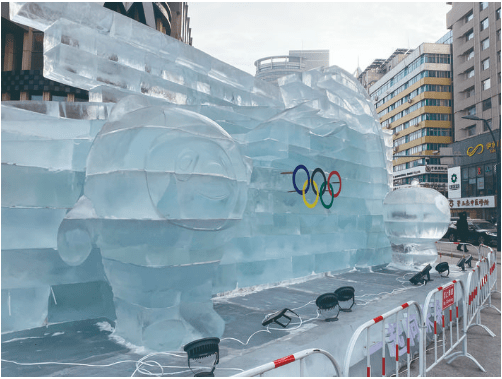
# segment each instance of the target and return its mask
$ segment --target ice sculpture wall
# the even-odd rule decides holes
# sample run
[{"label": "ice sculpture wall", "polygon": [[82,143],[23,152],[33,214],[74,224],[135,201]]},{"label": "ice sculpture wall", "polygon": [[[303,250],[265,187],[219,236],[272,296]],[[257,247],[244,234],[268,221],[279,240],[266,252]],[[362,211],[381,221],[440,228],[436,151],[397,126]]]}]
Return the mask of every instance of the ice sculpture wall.
[{"label": "ice sculpture wall", "polygon": [[[64,191],[68,199],[49,230],[38,224],[36,233],[49,237],[51,249],[55,249],[56,236],[60,255],[67,263],[92,276],[88,263],[96,251],[112,288],[117,319],[116,332],[133,343],[155,349],[175,349],[197,337],[222,334],[224,325],[212,308],[211,295],[250,286],[273,283],[329,271],[388,263],[392,254],[383,223],[383,199],[389,190],[391,146],[390,136],[382,132],[368,96],[353,76],[334,66],[282,78],[278,89],[206,54],[111,11],[91,3],[17,3],[11,6],[12,20],[44,30],[44,76],[90,91],[92,100],[118,102],[88,151],[84,185],[82,155],[77,155],[80,164],[67,167],[81,179],[73,189]],[[48,158],[50,168],[69,163],[70,155]],[[17,224],[9,213],[2,219],[2,228]],[[37,297],[45,302],[50,292],[48,286]],[[8,205],[1,204],[9,212],[18,204]]]}]

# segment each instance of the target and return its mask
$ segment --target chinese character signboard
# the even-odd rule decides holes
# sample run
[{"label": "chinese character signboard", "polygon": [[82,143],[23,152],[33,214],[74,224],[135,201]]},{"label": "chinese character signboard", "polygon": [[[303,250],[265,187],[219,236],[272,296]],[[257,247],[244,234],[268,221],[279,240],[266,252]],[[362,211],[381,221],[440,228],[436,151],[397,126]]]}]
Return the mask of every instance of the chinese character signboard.
[{"label": "chinese character signboard", "polygon": [[454,284],[451,285],[443,289],[443,291],[442,310],[444,310],[454,304]]},{"label": "chinese character signboard", "polygon": [[483,197],[473,197],[463,198],[449,199],[449,204],[451,209],[474,208],[495,208],[495,196],[485,196]]},{"label": "chinese character signboard", "polygon": [[448,197],[449,199],[453,199],[460,198],[461,196],[461,185],[460,166],[456,166],[458,167],[448,168]]}]

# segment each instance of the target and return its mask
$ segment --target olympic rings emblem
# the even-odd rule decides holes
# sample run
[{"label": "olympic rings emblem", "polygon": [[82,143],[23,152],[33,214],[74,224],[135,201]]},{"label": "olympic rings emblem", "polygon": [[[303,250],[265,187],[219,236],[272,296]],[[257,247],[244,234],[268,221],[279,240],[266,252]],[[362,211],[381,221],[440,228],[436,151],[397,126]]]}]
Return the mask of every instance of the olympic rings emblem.
[{"label": "olympic rings emblem", "polygon": [[[342,182],[340,174],[336,171],[331,171],[327,179],[323,170],[317,167],[313,172],[311,177],[308,170],[304,165],[298,165],[293,172],[292,179],[293,186],[296,192],[301,195],[305,204],[309,208],[313,208],[316,206],[319,199],[324,208],[329,209],[332,207],[334,199],[339,196],[342,188]],[[296,175],[299,170],[304,170],[307,175],[307,179],[304,183],[301,191],[296,184]],[[333,188],[330,182],[331,178],[334,174],[338,177],[340,186],[338,190],[335,194]],[[314,202],[310,203],[306,200],[305,194],[309,191],[311,185],[313,191],[316,196]],[[314,180],[315,175],[319,173],[323,178],[323,182],[319,188],[317,184]],[[331,197],[331,202],[327,205],[322,198],[327,189]]]}]

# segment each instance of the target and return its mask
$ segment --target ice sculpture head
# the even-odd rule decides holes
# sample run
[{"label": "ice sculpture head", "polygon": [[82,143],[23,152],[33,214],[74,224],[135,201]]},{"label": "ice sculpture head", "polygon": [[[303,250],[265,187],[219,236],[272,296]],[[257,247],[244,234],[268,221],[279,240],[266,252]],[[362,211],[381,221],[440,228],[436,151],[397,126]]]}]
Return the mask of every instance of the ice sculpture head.
[{"label": "ice sculpture head", "polygon": [[[175,229],[180,227],[194,231],[221,231],[234,224],[242,218],[247,199],[247,189],[250,179],[251,165],[241,153],[238,144],[217,123],[197,113],[164,105],[156,106],[143,98],[132,96],[123,100],[116,105],[109,119],[95,139],[88,156],[84,195],[65,219],[73,219],[71,223],[62,222],[58,238],[61,257],[69,264],[80,264],[85,260],[92,247],[102,234],[98,227],[89,227],[89,220],[128,220],[165,222],[164,228]],[[205,236],[207,250],[223,242],[225,233],[221,233],[216,236]],[[77,224],[74,219],[88,220]]]},{"label": "ice sculpture head", "polygon": [[435,261],[437,254],[434,243],[441,238],[447,230],[450,220],[450,210],[448,200],[436,190],[414,186],[408,188],[399,189],[389,192],[384,200],[384,220],[386,233],[393,247],[395,263],[416,266]]}]

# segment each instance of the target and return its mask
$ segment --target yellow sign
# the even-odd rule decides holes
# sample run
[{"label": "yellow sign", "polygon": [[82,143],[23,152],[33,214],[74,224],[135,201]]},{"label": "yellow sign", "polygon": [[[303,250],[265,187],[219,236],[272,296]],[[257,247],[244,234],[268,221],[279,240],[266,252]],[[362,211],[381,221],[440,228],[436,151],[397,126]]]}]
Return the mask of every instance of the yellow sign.
[{"label": "yellow sign", "polygon": [[482,149],[477,153],[479,154],[483,153],[484,148],[483,144],[478,144],[478,145],[473,148],[474,147],[469,147],[467,150],[467,155],[470,157],[474,155],[479,148]]}]

